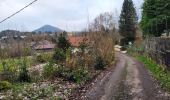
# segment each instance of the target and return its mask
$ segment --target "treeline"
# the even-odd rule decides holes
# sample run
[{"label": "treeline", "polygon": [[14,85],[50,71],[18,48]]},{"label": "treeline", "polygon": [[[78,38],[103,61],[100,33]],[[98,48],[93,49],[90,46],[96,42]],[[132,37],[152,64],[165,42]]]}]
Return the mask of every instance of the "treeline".
[{"label": "treeline", "polygon": [[121,44],[123,45],[127,45],[130,42],[134,43],[135,40],[138,35],[137,31],[140,30],[141,27],[143,35],[145,37],[151,36],[158,37],[165,33],[166,33],[167,36],[169,36],[170,30],[170,1],[168,0],[144,0],[144,3],[142,7],[142,17],[140,22],[138,22],[138,19],[135,7],[132,0],[124,0],[120,17],[119,24],[119,33],[121,34],[122,38]]},{"label": "treeline", "polygon": [[169,34],[170,30],[170,2],[169,0],[144,0],[144,3],[142,9],[143,9],[142,14],[141,27],[143,31],[144,35],[153,36],[157,36],[155,37],[161,36],[162,33],[166,33]]}]

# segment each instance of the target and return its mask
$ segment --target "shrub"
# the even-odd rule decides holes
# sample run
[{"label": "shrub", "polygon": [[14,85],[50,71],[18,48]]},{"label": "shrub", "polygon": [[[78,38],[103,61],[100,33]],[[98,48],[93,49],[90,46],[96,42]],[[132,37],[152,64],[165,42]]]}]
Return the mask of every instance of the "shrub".
[{"label": "shrub", "polygon": [[69,48],[68,50],[67,48],[66,55],[66,61],[67,65],[69,65],[71,61],[71,48]]},{"label": "shrub", "polygon": [[72,71],[70,76],[68,78],[69,80],[74,82],[79,83],[82,81],[87,81],[90,77],[89,76],[89,72],[86,70],[84,70],[81,68],[77,70],[74,70]]},{"label": "shrub", "polygon": [[6,63],[8,62],[4,61],[2,61],[3,72],[0,74],[1,76],[0,75],[2,81],[3,80],[7,80],[11,82],[15,81],[15,77],[16,73],[15,75],[16,71],[14,70],[16,70],[13,66],[13,69],[11,65],[14,65],[12,64],[10,65],[9,63],[11,62]]},{"label": "shrub", "polygon": [[9,71],[9,67],[5,61],[3,61],[2,64],[4,72],[8,72]]},{"label": "shrub", "polygon": [[66,80],[74,82],[79,83],[82,81],[85,81],[89,79],[90,77],[88,76],[90,76],[88,71],[85,69],[81,68],[71,69],[67,68],[64,66],[58,66],[56,71],[55,74],[57,76],[65,79]]},{"label": "shrub", "polygon": [[52,58],[52,54],[50,53],[42,53],[44,54],[40,54],[36,56],[36,61],[39,63],[44,63],[50,61]]},{"label": "shrub", "polygon": [[67,40],[65,36],[61,35],[60,36],[58,39],[58,44],[57,42],[58,48],[59,48],[63,50],[65,53],[70,46],[71,48],[71,45],[69,41]]},{"label": "shrub", "polygon": [[63,50],[58,48],[54,50],[56,51],[55,52],[53,56],[53,59],[58,62],[65,61],[66,57],[66,56]]},{"label": "shrub", "polygon": [[12,85],[10,85],[12,84],[7,81],[1,81],[0,84],[0,91],[10,89]]},{"label": "shrub", "polygon": [[53,76],[54,74],[55,69],[54,68],[54,64],[51,60],[50,62],[46,64],[43,68],[43,74],[44,78],[48,78]]},{"label": "shrub", "polygon": [[36,57],[36,61],[40,63],[44,63],[45,61],[45,60],[42,55],[37,55]]},{"label": "shrub", "polygon": [[26,62],[24,59],[20,66],[19,78],[17,79],[21,82],[30,82],[31,80],[31,79],[28,73]]},{"label": "shrub", "polygon": [[64,100],[60,97],[58,97],[57,100]]},{"label": "shrub", "polygon": [[66,78],[70,72],[71,70],[65,67],[66,66],[58,65],[56,70],[55,73],[56,76]]},{"label": "shrub", "polygon": [[96,57],[94,65],[94,68],[97,70],[103,70],[105,66],[104,60],[103,60],[101,56],[97,56],[99,57]]},{"label": "shrub", "polygon": [[80,57],[77,61],[77,66],[85,66],[86,63],[85,59],[81,58]]},{"label": "shrub", "polygon": [[81,44],[80,42],[79,48],[81,49],[82,55],[84,54],[86,49],[88,46],[88,45],[84,40]]},{"label": "shrub", "polygon": [[39,82],[41,79],[41,73],[37,68],[36,70],[32,70],[30,73],[31,77],[31,80],[34,82]]}]

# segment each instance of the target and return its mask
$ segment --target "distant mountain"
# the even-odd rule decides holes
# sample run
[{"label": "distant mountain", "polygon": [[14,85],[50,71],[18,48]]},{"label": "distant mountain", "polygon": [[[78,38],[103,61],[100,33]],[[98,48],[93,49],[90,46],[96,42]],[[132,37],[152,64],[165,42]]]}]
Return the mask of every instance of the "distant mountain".
[{"label": "distant mountain", "polygon": [[41,27],[42,28],[37,29],[34,31],[32,32],[41,33],[39,32],[44,33],[51,33],[58,32],[62,32],[64,31],[56,27],[49,25],[45,25]]}]

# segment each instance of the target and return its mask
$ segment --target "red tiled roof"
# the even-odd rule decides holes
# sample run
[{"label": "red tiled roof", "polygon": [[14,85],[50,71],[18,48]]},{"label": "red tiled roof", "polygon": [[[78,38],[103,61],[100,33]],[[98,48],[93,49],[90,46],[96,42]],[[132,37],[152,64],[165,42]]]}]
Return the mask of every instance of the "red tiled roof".
[{"label": "red tiled roof", "polygon": [[81,44],[80,43],[88,41],[87,40],[87,38],[86,37],[78,36],[73,36],[69,35],[68,38],[68,39],[72,46],[77,47]]}]

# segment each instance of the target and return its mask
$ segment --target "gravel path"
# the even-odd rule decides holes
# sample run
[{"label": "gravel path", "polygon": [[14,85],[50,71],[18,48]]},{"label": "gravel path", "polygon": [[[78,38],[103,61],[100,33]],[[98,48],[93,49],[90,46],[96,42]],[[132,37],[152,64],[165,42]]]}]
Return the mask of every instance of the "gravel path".
[{"label": "gravel path", "polygon": [[145,68],[143,64],[137,61],[133,58],[128,56],[128,55],[120,53],[117,53],[117,57],[118,61],[114,69],[113,69],[108,73],[100,80],[91,88],[86,92],[84,97],[83,100],[170,100],[170,95],[164,91],[164,90],[159,87],[158,82],[153,79],[149,72]]}]

